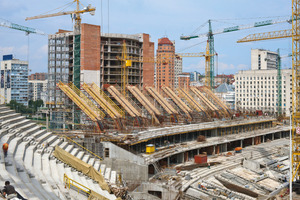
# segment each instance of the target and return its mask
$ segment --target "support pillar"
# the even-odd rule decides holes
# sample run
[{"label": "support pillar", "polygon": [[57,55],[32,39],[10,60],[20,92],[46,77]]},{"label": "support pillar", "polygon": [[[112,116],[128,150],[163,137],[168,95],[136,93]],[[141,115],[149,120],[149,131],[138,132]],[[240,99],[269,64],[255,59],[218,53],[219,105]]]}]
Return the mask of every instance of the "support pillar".
[{"label": "support pillar", "polygon": [[167,157],[167,167],[171,166],[170,165],[170,157]]},{"label": "support pillar", "polygon": [[254,138],[252,138],[252,147],[255,143],[254,142]]},{"label": "support pillar", "polygon": [[240,147],[243,147],[243,140],[241,140],[240,145]]},{"label": "support pillar", "polygon": [[272,142],[274,139],[274,134],[276,133],[272,133]]},{"label": "support pillar", "polygon": [[199,155],[199,149],[197,149],[197,155]]},{"label": "support pillar", "polygon": [[212,155],[215,155],[216,150],[216,146],[214,144],[213,148],[213,152]]}]

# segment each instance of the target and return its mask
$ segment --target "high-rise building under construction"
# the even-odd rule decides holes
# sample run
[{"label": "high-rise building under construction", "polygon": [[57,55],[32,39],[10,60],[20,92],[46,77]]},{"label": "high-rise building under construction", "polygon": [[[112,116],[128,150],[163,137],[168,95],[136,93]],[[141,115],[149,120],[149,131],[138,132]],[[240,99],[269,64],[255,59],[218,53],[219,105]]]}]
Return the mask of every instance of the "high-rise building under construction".
[{"label": "high-rise building under construction", "polygon": [[[108,84],[116,84],[121,85],[121,70],[122,62],[117,58],[122,56],[122,48],[124,41],[126,44],[126,52],[128,56],[140,58],[143,57],[154,57],[154,43],[150,41],[150,36],[144,33],[131,35],[125,34],[101,33],[99,25],[81,24],[81,34],[76,36],[70,31],[60,30],[55,34],[49,35],[48,42],[48,72],[49,76],[48,91],[48,103],[50,110],[50,128],[65,128],[68,122],[75,123],[79,123],[82,119],[76,110],[76,108],[57,87],[57,83],[61,82],[66,83],[73,82],[75,86],[79,87],[84,83],[90,84],[94,82],[99,86],[102,87]],[[128,74],[128,84],[142,87],[147,85],[154,86],[154,63],[149,63],[133,62]]]}]

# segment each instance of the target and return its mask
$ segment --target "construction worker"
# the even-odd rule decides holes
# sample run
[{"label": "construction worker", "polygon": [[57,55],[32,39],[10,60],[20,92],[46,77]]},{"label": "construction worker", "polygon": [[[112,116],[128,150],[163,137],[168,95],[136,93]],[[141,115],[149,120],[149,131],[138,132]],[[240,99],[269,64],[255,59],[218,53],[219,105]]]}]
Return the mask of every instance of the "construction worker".
[{"label": "construction worker", "polygon": [[4,143],[2,147],[3,148],[4,156],[6,157],[7,156],[8,146],[10,146],[6,143]]},{"label": "construction worker", "polygon": [[9,181],[6,181],[5,184],[4,189],[2,191],[3,196],[6,197],[8,198],[6,199],[12,199],[17,198],[17,193],[15,189],[12,185],[11,186]]}]

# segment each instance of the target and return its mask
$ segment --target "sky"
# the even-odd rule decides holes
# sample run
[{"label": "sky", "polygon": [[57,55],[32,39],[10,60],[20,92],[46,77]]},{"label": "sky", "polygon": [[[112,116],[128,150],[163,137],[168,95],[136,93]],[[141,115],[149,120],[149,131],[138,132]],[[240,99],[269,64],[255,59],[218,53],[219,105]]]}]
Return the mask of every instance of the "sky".
[{"label": "sky", "polygon": [[[156,50],[158,38],[167,37],[171,40],[175,40],[176,53],[190,53],[205,52],[207,37],[198,38],[187,41],[180,40],[180,36],[193,34],[200,35],[208,32],[207,20],[212,19],[212,32],[228,27],[239,25],[246,25],[270,19],[275,20],[288,19],[291,14],[291,1],[281,0],[216,0],[212,1],[196,0],[94,0],[82,0],[81,4],[85,6],[89,4],[97,8],[94,17],[87,13],[82,16],[82,23],[101,25],[101,33],[121,33],[125,34],[148,33],[155,44]],[[282,23],[275,25],[250,29],[229,33],[215,35],[215,50],[217,54],[215,74],[231,74],[241,70],[249,70],[251,66],[251,49],[260,48],[275,51],[279,48],[282,56],[291,54],[292,44],[291,38],[276,40],[261,41],[246,43],[236,43],[236,41],[252,33],[256,33],[279,30],[291,29],[291,23]],[[42,14],[59,12],[59,8],[73,1],[71,0],[19,0],[15,1],[7,0],[0,0],[0,18],[15,23],[37,29],[49,34],[53,34],[59,29],[72,30],[73,25],[70,15],[25,21],[26,17]],[[48,37],[35,34],[26,36],[24,32],[0,26],[0,60],[2,60],[2,55],[13,54],[16,59],[29,60],[30,73],[41,72],[47,72],[48,58]],[[183,72],[199,71],[203,75],[205,66],[204,58],[183,58]],[[291,58],[282,58],[282,68],[291,68]],[[75,10],[75,3],[64,10]],[[199,27],[203,28],[194,33]]]}]

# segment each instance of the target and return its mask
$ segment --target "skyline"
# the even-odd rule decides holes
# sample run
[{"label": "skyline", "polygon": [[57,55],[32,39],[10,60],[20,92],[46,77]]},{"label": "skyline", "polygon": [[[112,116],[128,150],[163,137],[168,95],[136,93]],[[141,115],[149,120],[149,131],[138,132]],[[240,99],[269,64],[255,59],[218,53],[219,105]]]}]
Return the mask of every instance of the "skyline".
[{"label": "skyline", "polygon": [[[249,2],[244,1],[238,2],[231,0],[225,3],[220,0],[215,2],[215,4],[193,0],[185,2],[165,0],[161,2],[157,0],[152,1],[142,0],[144,1],[130,0],[123,1],[111,0],[103,0],[99,1],[93,0],[87,1],[85,0],[81,2],[86,6],[90,4],[96,8],[96,13],[94,17],[87,14],[82,15],[82,23],[96,24],[101,26],[101,32],[132,34],[141,33],[149,33],[155,45],[155,51],[157,48],[157,40],[162,37],[166,36],[171,40],[175,40],[176,46],[176,52],[199,43],[200,44],[181,52],[201,52],[205,51],[206,45],[206,38],[194,39],[187,41],[183,41],[179,39],[181,35],[188,35],[211,18],[215,19],[212,23],[213,31],[237,25],[243,25],[275,18],[269,18],[269,16],[282,16],[288,19],[291,13],[291,6],[282,0],[260,2],[256,0]],[[215,69],[216,74],[228,74],[235,73],[239,70],[245,70],[250,69],[250,53],[251,49],[260,48],[275,51],[280,47],[281,55],[286,55],[291,53],[291,39],[285,39],[256,42],[237,44],[237,40],[251,33],[257,33],[275,30],[290,29],[291,25],[286,23],[271,26],[244,30],[225,34],[215,35],[215,50],[218,54],[218,69]],[[28,21],[24,21],[26,17],[34,16],[47,12],[70,2],[71,1],[44,1],[42,4],[35,0],[12,2],[5,0],[0,2],[1,18],[18,24],[38,29],[52,35],[59,29],[72,30],[72,19],[68,16],[62,16]],[[7,54],[14,54],[14,57],[23,60],[29,59],[29,65],[32,73],[39,72],[47,72],[48,56],[47,58],[48,43],[47,36],[42,36],[33,34],[29,35],[29,56],[27,51],[28,41],[28,36],[23,32],[2,27],[0,27],[0,55],[2,61],[2,55]],[[205,62],[203,58],[183,58],[183,72],[198,71],[203,75]],[[291,58],[285,58],[282,62],[282,68],[291,68]],[[206,26],[196,33],[201,34],[208,31],[208,27]],[[65,10],[75,10],[74,6]],[[108,6],[109,8],[109,18],[108,15]]]}]

